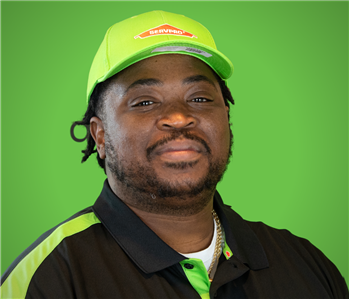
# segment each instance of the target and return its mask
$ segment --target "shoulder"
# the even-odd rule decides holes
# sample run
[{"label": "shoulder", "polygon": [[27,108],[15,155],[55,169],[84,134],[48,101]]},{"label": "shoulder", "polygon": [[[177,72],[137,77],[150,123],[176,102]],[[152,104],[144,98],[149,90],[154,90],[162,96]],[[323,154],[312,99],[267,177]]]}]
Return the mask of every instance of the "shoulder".
[{"label": "shoulder", "polygon": [[264,223],[259,221],[257,222],[249,221],[245,220],[245,222],[254,232],[259,238],[261,241],[265,240],[269,241],[273,239],[274,240],[278,240],[278,243],[281,247],[283,243],[287,243],[289,245],[293,244],[296,246],[301,245],[301,244],[305,246],[312,246],[310,242],[307,239],[299,237],[291,233],[289,230],[285,229],[280,229],[272,227]]},{"label": "shoulder", "polygon": [[279,250],[287,248],[292,248],[296,250],[318,250],[315,246],[310,243],[307,239],[299,237],[293,234],[287,229],[280,229],[272,227],[262,222],[258,221],[249,221],[244,219],[238,214],[228,205],[224,205],[225,215],[229,218],[232,229],[236,231],[237,227],[242,228],[245,232],[252,232],[256,236],[263,247],[266,251],[271,250]]},{"label": "shoulder", "polygon": [[296,236],[286,229],[282,229],[274,228],[262,222],[245,221],[247,224],[254,232],[263,246],[266,251],[273,251],[271,252],[281,251],[285,254],[291,254],[289,253],[297,254],[306,258],[323,259],[323,258],[327,259],[323,253],[308,240],[304,238]]},{"label": "shoulder", "polygon": [[260,222],[256,222],[246,221],[247,225],[251,228],[256,235],[264,249],[272,269],[280,269],[280,271],[287,271],[302,276],[304,275],[309,281],[315,280],[320,281],[325,285],[339,298],[345,295],[348,296],[348,289],[344,279],[337,268],[325,255],[320,249],[315,246],[308,240],[304,238],[296,236],[286,229],[277,229]]},{"label": "shoulder", "polygon": [[93,226],[100,223],[99,219],[96,216],[91,207],[89,207],[77,213],[43,234],[25,250],[21,253],[4,273],[1,279],[1,295],[5,298],[24,298],[30,283],[37,270],[43,263],[46,260],[64,243],[67,238],[73,238],[84,232],[88,231]]}]

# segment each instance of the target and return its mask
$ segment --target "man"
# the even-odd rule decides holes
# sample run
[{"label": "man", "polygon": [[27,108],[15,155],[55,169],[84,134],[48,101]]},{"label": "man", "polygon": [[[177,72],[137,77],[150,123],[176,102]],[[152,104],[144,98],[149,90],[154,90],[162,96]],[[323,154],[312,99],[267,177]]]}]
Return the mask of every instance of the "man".
[{"label": "man", "polygon": [[88,108],[83,120],[75,124],[89,125],[90,132],[83,162],[96,150],[98,163],[108,174],[101,193],[94,205],[78,213],[44,234],[16,259],[2,277],[1,298],[248,298],[348,298],[348,290],[342,277],[334,265],[317,249],[306,240],[291,235],[288,231],[274,229],[263,224],[245,221],[223,203],[215,187],[222,177],[231,156],[232,135],[229,125],[229,103],[235,103],[224,81],[231,75],[233,68],[231,62],[217,50],[210,34],[202,25],[183,16],[155,10],[117,23],[109,29],[96,55],[90,71],[88,86]]}]

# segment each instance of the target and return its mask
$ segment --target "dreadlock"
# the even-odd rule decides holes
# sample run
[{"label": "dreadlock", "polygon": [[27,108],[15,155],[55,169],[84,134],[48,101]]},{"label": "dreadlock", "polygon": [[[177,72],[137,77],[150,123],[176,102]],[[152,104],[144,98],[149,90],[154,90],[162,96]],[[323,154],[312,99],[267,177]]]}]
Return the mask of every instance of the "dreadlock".
[{"label": "dreadlock", "polygon": [[[73,122],[72,128],[78,125],[84,125],[87,130],[87,134],[85,138],[77,140],[74,137],[74,140],[81,142],[87,139],[87,144],[86,149],[81,151],[84,155],[81,161],[81,163],[85,162],[89,157],[92,154],[97,152],[97,149],[95,149],[95,142],[90,132],[90,119],[93,117],[97,117],[101,118],[100,116],[104,115],[104,104],[102,99],[101,99],[105,89],[106,81],[97,84],[94,89],[91,95],[89,103],[86,111],[82,120]],[[105,160],[100,158],[100,157],[97,153],[97,160],[100,167],[103,168],[106,174],[105,164]],[[72,138],[74,135],[71,128]]]},{"label": "dreadlock", "polygon": [[[89,157],[89,156],[98,151],[95,149],[95,142],[90,132],[90,119],[95,116],[100,118],[105,115],[103,97],[104,92],[107,88],[108,82],[111,78],[103,82],[97,84],[92,93],[88,105],[87,110],[82,120],[73,122],[71,129],[71,133],[72,137],[75,141],[81,142],[87,139],[87,144],[86,149],[81,151],[84,155],[81,161],[81,163],[85,162]],[[229,103],[234,104],[234,100],[229,89],[226,85],[225,81],[223,80],[214,72],[215,76],[218,81],[223,97],[225,105],[229,107]],[[77,125],[84,125],[87,130],[87,136],[83,139],[77,139],[74,135],[74,127]],[[105,160],[100,158],[97,153],[97,160],[100,167],[104,169],[106,175]],[[230,119],[229,110],[228,112],[228,119]]]}]

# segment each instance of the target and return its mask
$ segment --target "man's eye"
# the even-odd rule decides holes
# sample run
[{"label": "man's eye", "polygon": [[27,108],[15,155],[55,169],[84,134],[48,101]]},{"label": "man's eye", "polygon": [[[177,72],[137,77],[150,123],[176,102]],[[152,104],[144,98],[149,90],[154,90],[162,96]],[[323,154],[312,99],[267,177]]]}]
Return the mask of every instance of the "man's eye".
[{"label": "man's eye", "polygon": [[134,106],[145,106],[150,105],[155,103],[152,101],[143,101],[139,103]]},{"label": "man's eye", "polygon": [[191,100],[194,102],[208,102],[209,100],[208,99],[199,97],[200,98],[195,98]]}]

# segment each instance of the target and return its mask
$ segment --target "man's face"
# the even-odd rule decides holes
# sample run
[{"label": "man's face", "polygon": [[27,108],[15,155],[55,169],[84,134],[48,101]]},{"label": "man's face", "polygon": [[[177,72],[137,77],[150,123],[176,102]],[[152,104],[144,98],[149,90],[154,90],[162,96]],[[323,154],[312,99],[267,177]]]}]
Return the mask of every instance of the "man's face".
[{"label": "man's face", "polygon": [[207,192],[212,195],[218,182],[221,178],[228,162],[231,143],[231,133],[227,113],[228,109],[225,105],[219,85],[211,69],[203,62],[193,57],[185,55],[170,55],[166,54],[148,58],[129,67],[117,75],[109,84],[105,96],[105,106],[106,116],[103,121],[105,133],[105,150],[108,179],[113,181],[111,185],[116,184],[118,194],[120,187],[133,194],[133,201],[128,204],[149,209],[149,205],[166,208],[178,209],[182,206],[190,207],[190,199]]}]

